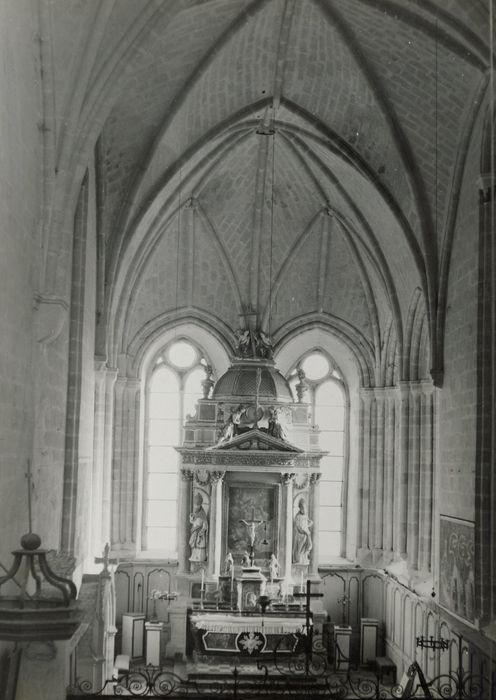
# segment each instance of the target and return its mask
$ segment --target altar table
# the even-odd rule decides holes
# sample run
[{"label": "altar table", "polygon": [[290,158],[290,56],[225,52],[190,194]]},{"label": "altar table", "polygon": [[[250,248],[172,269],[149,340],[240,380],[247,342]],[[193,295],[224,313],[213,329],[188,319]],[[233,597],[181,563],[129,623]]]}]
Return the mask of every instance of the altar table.
[{"label": "altar table", "polygon": [[193,639],[196,652],[207,654],[236,654],[247,655],[251,657],[273,653],[277,649],[278,653],[290,653],[298,650],[298,646],[301,641],[301,634],[305,632],[305,615],[299,613],[287,615],[276,614],[254,615],[245,615],[229,613],[222,611],[194,611],[189,614],[189,626]]}]

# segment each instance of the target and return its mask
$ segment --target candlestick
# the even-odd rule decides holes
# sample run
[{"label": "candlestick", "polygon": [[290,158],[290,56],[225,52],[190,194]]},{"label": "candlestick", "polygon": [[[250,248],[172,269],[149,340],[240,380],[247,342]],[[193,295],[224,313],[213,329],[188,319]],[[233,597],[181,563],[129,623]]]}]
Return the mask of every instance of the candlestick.
[{"label": "candlestick", "polygon": [[304,592],[303,575],[303,571],[301,571],[300,582],[300,593],[302,593]]}]

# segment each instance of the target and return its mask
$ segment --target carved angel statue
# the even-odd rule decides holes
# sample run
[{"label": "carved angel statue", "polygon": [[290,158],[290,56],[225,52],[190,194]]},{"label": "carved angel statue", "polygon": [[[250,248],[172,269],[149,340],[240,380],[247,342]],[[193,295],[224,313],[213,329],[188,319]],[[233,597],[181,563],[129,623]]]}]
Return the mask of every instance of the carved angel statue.
[{"label": "carved angel statue", "polygon": [[255,339],[256,353],[258,357],[267,359],[271,359],[273,355],[273,347],[270,339],[268,335],[262,330],[255,331]]},{"label": "carved angel statue", "polygon": [[220,444],[229,440],[230,440],[238,434],[238,430],[241,419],[245,411],[245,407],[242,405],[240,405],[231,413],[228,420],[222,429],[221,435],[218,444]]},{"label": "carved angel statue", "polygon": [[234,333],[235,335],[237,347],[236,348],[236,352],[239,357],[247,357],[251,355],[251,335],[249,329],[236,329]]},{"label": "carved angel statue", "polygon": [[287,434],[284,426],[281,421],[281,410],[276,407],[269,409],[268,429],[267,430],[268,434],[272,436],[281,440],[287,440]]}]

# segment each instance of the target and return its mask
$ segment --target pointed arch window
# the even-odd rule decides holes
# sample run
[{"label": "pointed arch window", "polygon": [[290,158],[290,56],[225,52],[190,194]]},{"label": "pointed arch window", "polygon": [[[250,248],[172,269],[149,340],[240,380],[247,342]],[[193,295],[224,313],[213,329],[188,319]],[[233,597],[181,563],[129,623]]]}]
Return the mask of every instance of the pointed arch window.
[{"label": "pointed arch window", "polygon": [[196,403],[202,395],[201,381],[205,379],[205,371],[208,361],[202,349],[187,339],[179,339],[171,343],[160,352],[152,364],[146,383],[146,416],[145,425],[144,496],[142,546],[144,550],[159,550],[173,557],[177,555],[177,511],[179,455],[174,448],[183,442],[182,430],[186,416],[194,412]]},{"label": "pointed arch window", "polygon": [[289,382],[296,397],[296,386],[303,376],[308,389],[304,400],[310,404],[312,423],[320,429],[319,442],[322,450],[329,453],[321,459],[319,537],[319,564],[329,563],[333,558],[342,556],[344,552],[344,509],[347,466],[349,405],[347,388],[341,373],[332,358],[322,350],[318,349],[308,353],[301,358],[289,376]]}]

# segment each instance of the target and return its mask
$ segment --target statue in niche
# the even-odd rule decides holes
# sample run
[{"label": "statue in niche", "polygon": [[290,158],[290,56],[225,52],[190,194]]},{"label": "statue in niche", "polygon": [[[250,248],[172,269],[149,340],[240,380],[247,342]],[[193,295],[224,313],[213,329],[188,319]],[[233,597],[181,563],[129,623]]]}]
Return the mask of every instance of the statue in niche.
[{"label": "statue in niche", "polygon": [[298,505],[298,510],[294,518],[293,539],[293,562],[301,564],[309,564],[309,554],[312,548],[312,537],[310,529],[314,523],[309,518],[306,511],[306,504],[304,498],[300,498]]},{"label": "statue in niche", "polygon": [[189,519],[191,526],[189,545],[191,549],[191,554],[189,560],[192,562],[203,562],[207,561],[208,542],[208,520],[207,515],[203,507],[203,497],[198,491],[195,496],[195,510],[190,514]]}]

